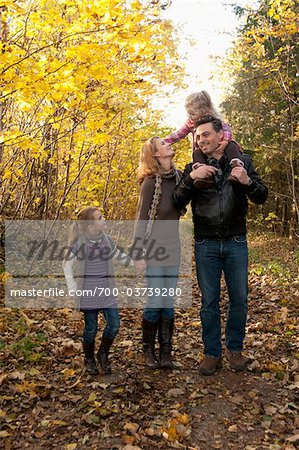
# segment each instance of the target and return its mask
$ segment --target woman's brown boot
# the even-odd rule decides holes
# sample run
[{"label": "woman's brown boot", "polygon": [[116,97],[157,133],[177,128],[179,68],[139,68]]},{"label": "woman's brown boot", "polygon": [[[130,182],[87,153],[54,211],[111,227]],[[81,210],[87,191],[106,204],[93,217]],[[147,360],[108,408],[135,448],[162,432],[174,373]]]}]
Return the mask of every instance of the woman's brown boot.
[{"label": "woman's brown boot", "polygon": [[150,322],[143,318],[142,326],[143,336],[143,347],[145,362],[146,367],[150,369],[155,369],[159,367],[159,364],[155,355],[155,339],[158,327],[158,323],[154,323]]}]

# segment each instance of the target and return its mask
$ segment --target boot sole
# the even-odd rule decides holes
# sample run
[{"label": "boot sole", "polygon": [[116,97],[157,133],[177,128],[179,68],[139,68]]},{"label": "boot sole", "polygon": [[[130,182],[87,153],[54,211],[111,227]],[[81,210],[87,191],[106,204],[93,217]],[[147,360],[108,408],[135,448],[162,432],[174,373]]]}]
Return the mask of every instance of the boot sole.
[{"label": "boot sole", "polygon": [[89,371],[89,370],[85,368],[85,372],[89,375],[96,376],[94,375],[99,375],[99,371],[98,370],[96,371]]},{"label": "boot sole", "polygon": [[101,371],[104,375],[108,375],[112,374],[112,370],[109,370],[109,371],[102,368],[101,367]]},{"label": "boot sole", "polygon": [[246,365],[244,366],[233,366],[229,365],[230,369],[236,371],[242,371],[246,370]]},{"label": "boot sole", "polygon": [[171,363],[160,363],[160,368],[165,369],[174,369],[174,365]]},{"label": "boot sole", "polygon": [[159,369],[160,367],[159,363],[158,362],[155,364],[150,365],[145,362],[144,365],[146,369],[152,370]]}]

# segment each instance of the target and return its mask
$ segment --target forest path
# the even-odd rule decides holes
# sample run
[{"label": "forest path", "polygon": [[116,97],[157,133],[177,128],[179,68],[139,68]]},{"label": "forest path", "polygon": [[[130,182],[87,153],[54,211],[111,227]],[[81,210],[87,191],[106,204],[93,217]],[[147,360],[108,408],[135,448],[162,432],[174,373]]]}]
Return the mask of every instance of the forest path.
[{"label": "forest path", "polygon": [[[194,282],[194,303],[191,309],[176,311],[174,342],[174,359],[177,367],[174,371],[144,370],[141,343],[141,310],[121,310],[121,328],[111,354],[113,374],[90,377],[84,372],[81,348],[82,314],[67,309],[47,311],[1,309],[0,423],[0,448],[11,449],[120,449],[135,450],[139,449],[172,448],[205,450],[214,449],[258,450],[265,449],[295,449],[299,439],[296,397],[298,393],[298,323],[297,319],[298,287],[288,279],[282,267],[280,273],[275,266],[255,264],[253,255],[250,276],[249,314],[244,354],[249,358],[248,371],[239,373],[230,370],[225,359],[223,369],[209,377],[199,375],[198,368],[202,353],[201,330],[198,314],[200,301],[197,286]],[[224,291],[222,302],[223,320],[226,312],[227,296]],[[270,243],[273,253],[278,250]],[[265,257],[269,256],[262,247]]]}]

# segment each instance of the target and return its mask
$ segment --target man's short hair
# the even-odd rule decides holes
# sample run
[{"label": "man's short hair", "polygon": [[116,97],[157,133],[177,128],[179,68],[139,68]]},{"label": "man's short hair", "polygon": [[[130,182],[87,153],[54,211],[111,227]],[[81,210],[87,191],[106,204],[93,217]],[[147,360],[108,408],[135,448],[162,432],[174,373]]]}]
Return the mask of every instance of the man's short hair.
[{"label": "man's short hair", "polygon": [[221,120],[212,116],[205,116],[196,122],[196,128],[200,125],[208,123],[211,123],[214,130],[214,131],[218,132],[223,128]]}]

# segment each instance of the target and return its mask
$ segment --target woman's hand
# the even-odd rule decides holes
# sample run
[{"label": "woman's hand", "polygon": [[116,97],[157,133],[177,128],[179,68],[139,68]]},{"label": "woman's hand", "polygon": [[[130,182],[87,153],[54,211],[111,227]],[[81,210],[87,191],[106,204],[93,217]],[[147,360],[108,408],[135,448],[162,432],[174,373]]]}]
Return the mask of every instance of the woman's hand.
[{"label": "woman's hand", "polygon": [[142,259],[134,261],[135,268],[138,273],[141,274],[146,270],[147,265],[145,259]]}]

